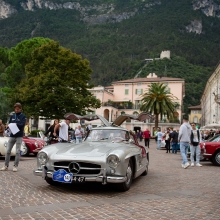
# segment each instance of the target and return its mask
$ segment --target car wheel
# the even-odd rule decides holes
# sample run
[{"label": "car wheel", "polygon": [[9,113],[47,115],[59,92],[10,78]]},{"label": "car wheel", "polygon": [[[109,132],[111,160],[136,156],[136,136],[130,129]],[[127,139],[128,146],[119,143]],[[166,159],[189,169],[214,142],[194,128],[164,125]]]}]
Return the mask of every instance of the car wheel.
[{"label": "car wheel", "polygon": [[29,147],[25,144],[23,148],[24,150],[22,156],[28,156],[30,152]]},{"label": "car wheel", "polygon": [[211,159],[212,163],[217,166],[220,166],[220,151],[217,151]]},{"label": "car wheel", "polygon": [[126,172],[126,174],[127,180],[124,182],[119,184],[119,190],[121,191],[125,191],[129,190],[132,183],[133,177],[133,164],[131,159],[130,158]]},{"label": "car wheel", "polygon": [[46,176],[45,179],[48,184],[55,186],[59,185],[62,183],[55,181],[53,181],[53,179]]}]

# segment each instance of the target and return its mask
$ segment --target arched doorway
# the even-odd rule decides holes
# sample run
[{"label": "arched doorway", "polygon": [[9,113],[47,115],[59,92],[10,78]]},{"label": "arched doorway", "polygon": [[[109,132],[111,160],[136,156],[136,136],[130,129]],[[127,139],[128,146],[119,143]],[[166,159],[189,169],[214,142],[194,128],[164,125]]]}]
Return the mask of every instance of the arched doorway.
[{"label": "arched doorway", "polygon": [[104,111],[104,117],[108,122],[109,120],[109,111],[110,110],[106,109]]}]

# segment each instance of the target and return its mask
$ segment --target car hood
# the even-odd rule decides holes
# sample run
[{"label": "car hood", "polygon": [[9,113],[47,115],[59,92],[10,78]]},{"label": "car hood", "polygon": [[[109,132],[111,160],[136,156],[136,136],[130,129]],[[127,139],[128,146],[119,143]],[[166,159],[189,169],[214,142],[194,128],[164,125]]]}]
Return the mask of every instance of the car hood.
[{"label": "car hood", "polygon": [[60,147],[58,147],[56,154],[57,155],[63,157],[72,157],[77,156],[77,157],[81,156],[92,157],[99,157],[104,155],[111,151],[113,149],[123,144],[124,146],[124,143],[120,143],[104,142],[83,142],[85,143],[77,144],[73,144],[66,146],[64,146],[65,144],[61,144],[64,145]]}]

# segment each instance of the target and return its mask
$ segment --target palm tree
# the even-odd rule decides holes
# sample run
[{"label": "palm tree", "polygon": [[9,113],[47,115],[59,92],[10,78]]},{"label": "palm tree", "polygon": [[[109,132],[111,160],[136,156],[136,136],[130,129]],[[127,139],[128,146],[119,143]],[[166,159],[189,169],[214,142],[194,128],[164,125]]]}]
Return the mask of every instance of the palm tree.
[{"label": "palm tree", "polygon": [[166,85],[162,83],[152,83],[149,87],[148,91],[145,92],[142,96],[142,104],[140,110],[143,111],[148,112],[155,115],[155,128],[158,128],[158,123],[159,115],[166,115],[168,119],[173,117],[173,114],[175,110],[175,104],[174,99],[178,99],[172,95],[169,91],[167,85]]}]

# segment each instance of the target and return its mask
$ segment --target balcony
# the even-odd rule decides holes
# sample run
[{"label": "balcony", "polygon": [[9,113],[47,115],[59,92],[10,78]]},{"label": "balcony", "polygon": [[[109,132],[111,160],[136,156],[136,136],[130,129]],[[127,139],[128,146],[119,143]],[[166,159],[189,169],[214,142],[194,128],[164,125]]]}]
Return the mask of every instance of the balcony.
[{"label": "balcony", "polygon": [[120,103],[111,101],[110,100],[107,102],[102,103],[102,106],[111,107],[113,107],[119,109],[134,109],[134,106],[132,102],[124,102]]}]

